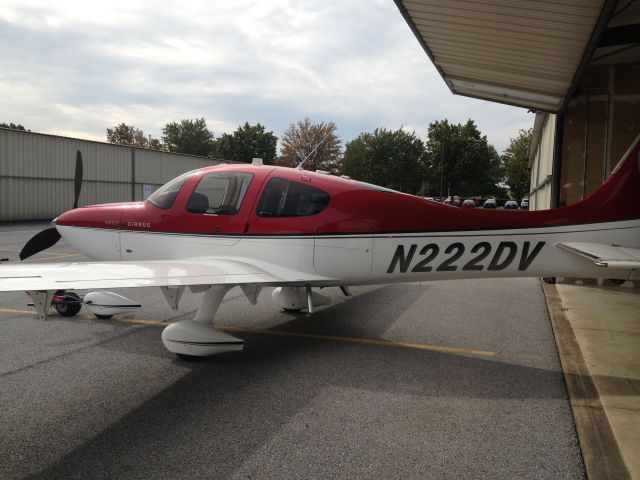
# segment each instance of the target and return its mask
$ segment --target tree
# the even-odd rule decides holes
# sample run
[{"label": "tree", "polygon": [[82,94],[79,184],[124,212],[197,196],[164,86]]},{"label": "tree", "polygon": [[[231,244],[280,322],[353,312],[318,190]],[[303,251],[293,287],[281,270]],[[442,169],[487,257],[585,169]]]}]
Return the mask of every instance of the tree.
[{"label": "tree", "polygon": [[162,146],[159,140],[151,137],[152,136],[146,137],[141,129],[122,123],[113,127],[113,129],[107,128],[107,142],[114,144],[132,146],[146,148],[162,149]]},{"label": "tree", "polygon": [[276,163],[284,166],[295,167],[305,159],[303,167],[308,170],[324,170],[332,172],[338,171],[340,167],[342,147],[340,138],[336,134],[336,126],[333,122],[312,124],[308,117],[303,120],[291,125],[282,137],[281,150],[281,156]]},{"label": "tree", "polygon": [[509,147],[503,152],[502,159],[505,169],[505,179],[510,188],[512,195],[516,198],[520,199],[528,194],[530,185],[530,170],[528,166],[529,156],[529,151],[531,146],[533,131],[532,129],[525,130],[520,129],[517,138],[511,138]]},{"label": "tree", "polygon": [[9,124],[3,122],[1,123],[0,124],[0,128],[6,128],[15,130],[28,131],[30,132],[30,130],[26,130],[24,126],[20,124],[9,123]]},{"label": "tree", "polygon": [[470,196],[475,195],[498,195],[504,192],[496,185],[504,179],[500,158],[494,147],[488,144],[487,139],[477,128],[473,120],[469,119],[465,124],[452,125],[446,120],[429,123],[425,157],[425,175],[428,186],[428,192],[433,195],[440,195],[442,188],[442,194]]},{"label": "tree", "polygon": [[353,178],[404,192],[417,193],[421,190],[423,181],[423,167],[424,145],[422,141],[416,137],[415,132],[409,133],[401,129],[394,131],[378,128],[372,133],[362,133],[354,140],[346,144],[342,172]]},{"label": "tree", "polygon": [[162,140],[168,151],[192,155],[207,156],[212,153],[214,138],[213,133],[208,129],[204,118],[198,119],[184,119],[179,122],[173,122],[166,124],[162,131],[163,133]]},{"label": "tree", "polygon": [[159,139],[153,138],[149,134],[149,142],[148,147],[149,149],[160,150],[166,150],[166,147]]},{"label": "tree", "polygon": [[240,126],[231,134],[224,133],[219,138],[214,141],[213,150],[215,156],[223,159],[249,163],[255,158],[262,158],[264,163],[268,165],[272,164],[276,156],[276,151],[277,137],[271,132],[265,132],[265,127],[259,123],[252,127],[247,121],[244,126]]}]

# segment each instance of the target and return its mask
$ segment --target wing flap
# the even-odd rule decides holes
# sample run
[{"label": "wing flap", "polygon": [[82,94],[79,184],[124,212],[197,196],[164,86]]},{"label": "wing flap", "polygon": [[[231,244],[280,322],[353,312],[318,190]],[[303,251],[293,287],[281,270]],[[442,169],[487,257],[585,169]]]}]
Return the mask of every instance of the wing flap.
[{"label": "wing flap", "polygon": [[640,248],[624,247],[595,243],[581,242],[569,242],[567,243],[557,243],[556,246],[564,250],[588,259],[592,261],[597,265],[602,267],[618,269],[640,269]]},{"label": "wing flap", "polygon": [[241,261],[229,260],[210,260],[176,261],[104,262],[57,263],[35,264],[8,264],[0,267],[0,291],[79,289],[201,285],[215,284],[279,284],[303,280],[305,276],[297,272],[283,272],[263,266],[258,267]]}]

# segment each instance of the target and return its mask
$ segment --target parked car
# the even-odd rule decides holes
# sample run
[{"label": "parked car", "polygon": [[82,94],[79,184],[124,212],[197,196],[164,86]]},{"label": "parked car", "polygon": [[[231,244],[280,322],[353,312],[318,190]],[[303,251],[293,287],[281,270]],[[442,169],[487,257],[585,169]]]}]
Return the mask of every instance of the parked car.
[{"label": "parked car", "polygon": [[484,202],[483,207],[484,208],[490,208],[495,209],[497,206],[496,200],[494,199],[488,199]]},{"label": "parked car", "polygon": [[528,199],[524,199],[521,201],[520,208],[523,209],[527,209],[527,211],[529,207],[529,203]]},{"label": "parked car", "polygon": [[464,200],[461,206],[461,208],[475,208],[476,206],[475,201],[471,199],[468,199]]},{"label": "parked car", "polygon": [[507,209],[518,209],[518,205],[517,201],[511,200],[509,200],[505,203],[504,208]]}]

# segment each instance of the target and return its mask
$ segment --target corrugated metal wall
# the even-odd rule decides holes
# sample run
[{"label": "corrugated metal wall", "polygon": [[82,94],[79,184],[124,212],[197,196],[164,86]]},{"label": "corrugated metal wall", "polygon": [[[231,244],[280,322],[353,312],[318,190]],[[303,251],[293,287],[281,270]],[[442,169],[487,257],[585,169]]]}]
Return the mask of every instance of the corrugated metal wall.
[{"label": "corrugated metal wall", "polygon": [[84,170],[82,190],[79,205],[138,200],[143,199],[144,184],[148,185],[147,190],[152,190],[184,172],[221,162],[204,157],[176,154],[36,133],[0,129],[0,221],[51,219],[63,212],[72,208],[74,192],[73,182],[77,149],[82,153]]},{"label": "corrugated metal wall", "polygon": [[531,185],[529,199],[529,210],[542,210],[551,208],[551,196],[553,168],[553,154],[555,141],[556,115],[552,114],[544,114],[545,119],[540,128],[540,137],[539,142],[534,153],[534,159],[531,168]]}]

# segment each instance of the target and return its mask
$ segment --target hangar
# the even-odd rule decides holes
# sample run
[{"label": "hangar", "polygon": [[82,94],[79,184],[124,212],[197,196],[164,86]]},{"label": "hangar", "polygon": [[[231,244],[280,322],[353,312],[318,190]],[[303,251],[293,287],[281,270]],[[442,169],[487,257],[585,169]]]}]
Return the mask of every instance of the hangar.
[{"label": "hangar", "polygon": [[530,209],[544,209],[572,204],[586,197],[600,186],[640,132],[640,2],[623,0],[564,0],[553,2],[494,0],[455,1],[439,0],[394,0],[398,8],[452,93],[527,108],[536,113],[529,164],[531,168]]},{"label": "hangar", "polygon": [[190,170],[227,162],[201,157],[52,135],[0,128],[0,221],[18,221],[51,219],[73,206],[73,177],[77,150],[82,153],[84,165],[84,177],[80,205],[86,205],[113,202],[142,200],[168,180]]},{"label": "hangar", "polygon": [[[494,0],[394,0],[397,6],[452,93],[526,108],[536,113],[529,159],[531,173],[529,209],[539,210],[569,205],[580,201],[597,189],[640,137],[640,2],[633,0],[562,0],[553,2]],[[640,398],[636,389],[625,387],[635,384],[640,360],[637,338],[640,303],[636,294],[625,294],[616,288],[584,288],[582,279],[569,279],[561,285],[543,285],[559,356],[561,360],[588,478],[636,478],[640,469],[637,452],[640,427]],[[613,387],[612,378],[626,386]],[[622,285],[634,287],[632,281]]]}]

